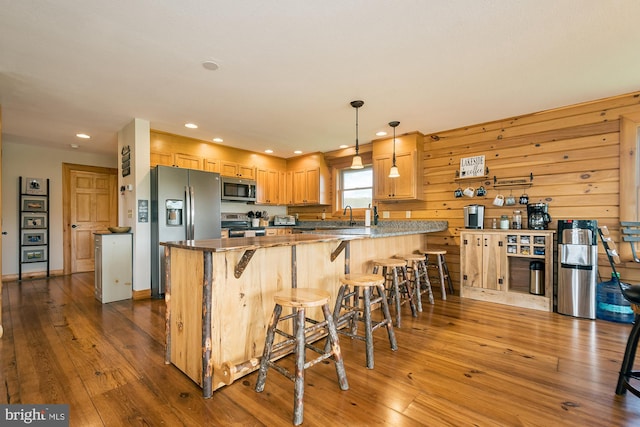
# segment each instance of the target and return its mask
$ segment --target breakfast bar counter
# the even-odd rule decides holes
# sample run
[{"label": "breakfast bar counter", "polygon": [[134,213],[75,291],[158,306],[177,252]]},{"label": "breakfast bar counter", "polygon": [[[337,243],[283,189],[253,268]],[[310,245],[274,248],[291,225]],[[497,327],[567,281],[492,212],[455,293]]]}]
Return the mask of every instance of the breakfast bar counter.
[{"label": "breakfast bar counter", "polygon": [[[426,233],[447,230],[447,221],[421,221],[418,227],[375,227],[326,230],[305,234],[191,241],[163,242],[165,254],[166,345],[165,362],[174,365],[202,387],[204,397],[211,397],[213,391],[257,369],[263,348],[265,334],[273,307],[273,295],[280,290],[293,287],[309,287],[328,291],[334,301],[340,284],[339,278],[346,273],[371,272],[370,259],[391,257],[397,254],[411,253],[426,246]],[[310,311],[310,317],[321,315]]]}]

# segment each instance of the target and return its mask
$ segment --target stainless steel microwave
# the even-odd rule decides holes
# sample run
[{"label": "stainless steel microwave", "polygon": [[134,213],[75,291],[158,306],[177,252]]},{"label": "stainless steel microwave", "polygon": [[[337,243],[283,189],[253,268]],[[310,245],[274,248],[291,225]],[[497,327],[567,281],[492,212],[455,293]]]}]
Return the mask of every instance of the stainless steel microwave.
[{"label": "stainless steel microwave", "polygon": [[225,201],[231,201],[256,202],[256,181],[242,178],[225,177],[221,177],[221,199]]}]

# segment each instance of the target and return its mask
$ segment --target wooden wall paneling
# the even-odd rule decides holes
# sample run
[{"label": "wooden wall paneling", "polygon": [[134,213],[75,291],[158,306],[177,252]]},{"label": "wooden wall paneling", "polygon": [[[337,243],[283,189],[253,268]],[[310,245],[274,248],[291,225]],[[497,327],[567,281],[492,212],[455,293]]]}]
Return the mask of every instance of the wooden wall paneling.
[{"label": "wooden wall paneling", "polygon": [[[632,115],[640,113],[640,104],[638,94],[623,96],[559,109],[425,136],[424,175],[425,205],[422,210],[428,217],[449,220],[449,232],[430,235],[431,240],[438,238],[456,240],[463,225],[462,208],[465,204],[478,203],[486,205],[485,225],[489,224],[488,219],[503,214],[511,215],[513,210],[519,208],[526,213],[526,206],[519,206],[496,208],[491,204],[498,190],[491,187],[493,177],[525,176],[530,172],[535,175],[531,188],[513,188],[513,194],[517,196],[523,192],[528,194],[532,202],[541,201],[548,203],[553,221],[549,228],[555,228],[557,218],[594,218],[616,231],[619,227],[621,195],[620,190],[620,131],[622,114]],[[487,198],[453,198],[453,190],[466,184],[453,181],[461,157],[485,154],[490,177]],[[452,278],[459,278],[459,266],[449,261]],[[512,191],[502,188],[500,192],[506,195]],[[476,187],[485,182],[475,182],[471,185]]]},{"label": "wooden wall paneling", "polygon": [[464,136],[471,134],[476,134],[502,128],[527,124],[557,118],[575,115],[587,114],[595,111],[599,111],[605,114],[609,111],[621,108],[631,108],[634,112],[636,106],[640,105],[640,92],[636,92],[617,96],[583,103],[575,105],[561,107],[530,114],[497,120],[492,122],[482,123],[445,131],[432,135],[435,137],[445,137],[452,138]]}]

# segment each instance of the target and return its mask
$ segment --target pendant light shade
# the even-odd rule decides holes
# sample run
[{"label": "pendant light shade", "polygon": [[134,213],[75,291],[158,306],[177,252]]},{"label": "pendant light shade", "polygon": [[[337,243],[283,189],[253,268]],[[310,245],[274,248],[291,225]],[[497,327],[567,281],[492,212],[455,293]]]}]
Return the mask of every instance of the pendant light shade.
[{"label": "pendant light shade", "polygon": [[356,109],[356,136],[355,155],[352,160],[351,169],[360,169],[364,168],[362,161],[362,159],[359,155],[359,151],[358,128],[358,109],[363,106],[364,102],[360,100],[350,102],[351,106]]},{"label": "pendant light shade", "polygon": [[396,127],[401,123],[398,121],[393,121],[388,123],[393,129],[393,151],[392,166],[390,170],[390,172],[388,176],[390,178],[396,178],[400,176],[399,171],[396,165],[396,157],[395,148],[396,136],[395,131]]}]

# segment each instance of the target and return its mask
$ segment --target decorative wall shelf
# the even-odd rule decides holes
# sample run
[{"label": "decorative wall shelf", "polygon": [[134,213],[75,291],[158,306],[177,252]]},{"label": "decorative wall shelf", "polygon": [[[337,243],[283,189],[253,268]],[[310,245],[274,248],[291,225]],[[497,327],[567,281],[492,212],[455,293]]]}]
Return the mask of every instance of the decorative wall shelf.
[{"label": "decorative wall shelf", "polygon": [[491,177],[487,176],[467,177],[462,178],[458,177],[454,178],[454,182],[474,182],[489,181]]},{"label": "decorative wall shelf", "polygon": [[461,177],[460,175],[460,171],[458,170],[455,171],[455,176],[454,180],[457,181],[464,181],[485,180],[489,178],[489,168],[485,166],[485,176],[471,176]]},{"label": "decorative wall shelf", "polygon": [[511,177],[507,178],[499,179],[495,176],[493,178],[493,188],[530,188],[533,184],[533,173],[530,173],[529,176],[524,177]]},{"label": "decorative wall shelf", "polygon": [[18,279],[22,280],[23,264],[44,263],[46,267],[46,274],[48,278],[50,273],[49,252],[49,179],[33,178],[24,178],[20,175],[19,180],[18,220],[19,224],[19,260]]}]

